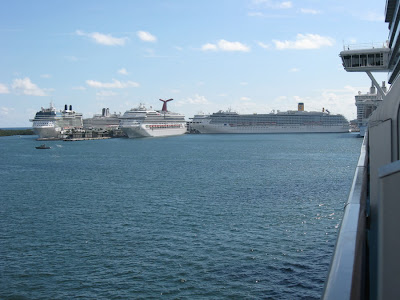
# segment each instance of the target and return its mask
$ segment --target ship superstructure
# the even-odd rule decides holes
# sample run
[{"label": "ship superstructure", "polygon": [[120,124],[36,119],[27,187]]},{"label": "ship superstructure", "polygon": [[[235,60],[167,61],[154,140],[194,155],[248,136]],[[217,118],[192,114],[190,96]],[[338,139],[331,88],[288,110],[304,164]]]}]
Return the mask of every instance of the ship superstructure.
[{"label": "ship superstructure", "polygon": [[[357,108],[357,125],[360,130],[360,137],[364,137],[366,129],[368,125],[369,118],[374,110],[375,111],[382,101],[382,95],[376,92],[376,88],[372,85],[369,92],[363,95],[360,91],[355,97],[355,104]],[[383,81],[381,89],[386,93],[387,90],[384,82]]]},{"label": "ship superstructure", "polygon": [[96,114],[91,118],[83,119],[83,127],[86,129],[114,129],[119,127],[119,119],[121,116],[121,114],[114,113],[112,114],[110,113],[109,108],[103,108],[102,110],[102,114]]},{"label": "ship superstructure", "polygon": [[335,115],[324,109],[320,112],[304,111],[304,103],[298,103],[298,111],[272,112],[268,114],[239,114],[235,112],[227,111],[221,111],[208,115],[196,115],[189,124],[189,131],[201,133],[285,133],[330,132],[349,132],[349,123],[345,117],[339,114]]},{"label": "ship superstructure", "polygon": [[167,108],[167,102],[174,100],[172,99],[164,100],[160,99],[163,103],[164,101],[162,110],[153,110],[152,108],[148,109],[142,104],[125,112],[121,118],[119,125],[122,130],[129,138],[148,137],[160,137],[178,135],[184,134],[186,131],[186,125],[185,116],[181,114],[168,111]]},{"label": "ship superstructure", "polygon": [[66,130],[81,128],[83,127],[82,120],[82,114],[76,112],[72,109],[72,105],[65,105],[64,110],[57,111],[51,102],[49,108],[41,108],[41,110],[37,112],[34,118],[30,120],[33,123],[32,126],[34,133],[38,135],[40,139],[52,139],[62,138]]}]

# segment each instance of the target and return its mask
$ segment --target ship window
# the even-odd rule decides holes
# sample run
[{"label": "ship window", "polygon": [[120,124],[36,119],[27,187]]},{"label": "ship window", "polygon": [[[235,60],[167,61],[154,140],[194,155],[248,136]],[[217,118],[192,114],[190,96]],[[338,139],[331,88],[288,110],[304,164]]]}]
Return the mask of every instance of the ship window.
[{"label": "ship window", "polygon": [[360,62],[359,55],[355,55],[353,56],[352,57],[352,67],[358,67],[360,66]]},{"label": "ship window", "polygon": [[367,64],[367,55],[363,54],[364,55],[360,55],[360,60],[361,66],[366,66]]},{"label": "ship window", "polygon": [[370,66],[374,66],[375,65],[374,60],[374,55],[368,55],[368,65]]},{"label": "ship window", "polygon": [[343,60],[343,66],[346,67],[350,67],[350,63],[351,57],[349,56],[344,56],[342,60]]}]

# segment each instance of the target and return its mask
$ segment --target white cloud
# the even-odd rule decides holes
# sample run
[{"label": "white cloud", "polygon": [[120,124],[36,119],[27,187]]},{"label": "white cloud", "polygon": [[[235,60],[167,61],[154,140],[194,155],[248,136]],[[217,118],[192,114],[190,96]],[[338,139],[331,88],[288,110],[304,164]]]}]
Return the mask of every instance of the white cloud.
[{"label": "white cloud", "polygon": [[195,94],[193,97],[189,97],[185,99],[179,101],[174,104],[179,107],[185,105],[189,104],[194,105],[209,105],[210,103],[206,98],[205,96],[202,96],[198,94]]},{"label": "white cloud", "polygon": [[246,45],[239,42],[232,42],[222,39],[217,42],[217,44],[212,44],[208,43],[204,45],[200,48],[204,51],[216,51],[218,50],[223,51],[232,51],[249,52],[251,48]]},{"label": "white cloud", "polygon": [[124,68],[122,68],[118,70],[118,73],[122,75],[128,75],[129,74],[127,70]]},{"label": "white cloud", "polygon": [[291,49],[301,49],[299,50],[308,49],[318,49],[325,46],[333,46],[334,42],[333,38],[321,36],[317,34],[297,34],[296,39],[297,40],[291,41],[286,40],[284,41],[273,40],[275,46],[278,50]]},{"label": "white cloud", "polygon": [[157,38],[155,36],[148,32],[144,31],[139,31],[138,30],[137,35],[142,41],[149,42],[156,42],[157,40]]},{"label": "white cloud", "polygon": [[72,90],[86,90],[86,88],[82,86],[75,86],[77,87],[72,87]]},{"label": "white cloud", "polygon": [[270,47],[271,46],[262,42],[257,42],[257,44],[261,47],[265,49],[269,49]]},{"label": "white cloud", "polygon": [[248,84],[248,82],[240,82],[240,85],[243,86],[247,86]]},{"label": "white cloud", "polygon": [[18,93],[25,94],[23,95],[42,96],[47,96],[44,90],[39,88],[37,85],[31,82],[30,78],[26,77],[27,78],[19,79],[14,79],[12,86],[13,89]]},{"label": "white cloud", "polygon": [[53,77],[49,74],[43,74],[39,76],[42,78],[48,78],[46,79]]},{"label": "white cloud", "polygon": [[285,9],[292,8],[293,6],[291,1],[288,1],[284,2],[276,3],[276,8]]},{"label": "white cloud", "polygon": [[133,87],[138,87],[140,86],[139,83],[131,81],[122,82],[118,80],[113,79],[113,82],[109,83],[104,83],[99,81],[91,80],[87,80],[86,82],[88,86],[96,88],[117,88],[119,89]]},{"label": "white cloud", "polygon": [[204,51],[209,51],[209,50],[213,51],[217,51],[218,49],[218,48],[215,44],[207,43],[208,44],[204,44],[201,49]]},{"label": "white cloud", "polygon": [[77,30],[76,33],[79,36],[85,36],[89,38],[96,43],[109,46],[121,46],[125,45],[125,44],[128,39],[127,37],[118,38],[113,36],[109,34],[104,34],[97,32],[90,33],[86,33],[80,30]]},{"label": "white cloud", "polygon": [[5,84],[1,84],[0,82],[0,94],[6,94],[10,93],[9,89],[8,88]]},{"label": "white cloud", "polygon": [[187,103],[192,104],[207,104],[210,102],[204,97],[206,96],[201,96],[197,94],[194,94],[196,95],[192,98],[187,98]]},{"label": "white cloud", "polygon": [[100,91],[96,93],[96,96],[100,98],[109,97],[115,96],[119,94],[118,93],[111,91]]},{"label": "white cloud", "polygon": [[5,116],[8,115],[11,111],[15,111],[14,110],[13,108],[4,107],[0,107],[0,114],[1,116]]},{"label": "white cloud", "polygon": [[301,10],[300,8],[301,13],[308,14],[314,14],[314,15],[322,13],[320,11],[312,9],[301,8]]},{"label": "white cloud", "polygon": [[238,51],[249,52],[250,50],[251,49],[247,46],[239,42],[231,42],[224,40],[220,40],[218,43],[219,50],[220,49],[224,51]]},{"label": "white cloud", "polygon": [[384,22],[384,15],[383,13],[369,12],[367,13],[359,16],[363,20],[375,22]]},{"label": "white cloud", "polygon": [[251,17],[264,17],[265,15],[263,13],[259,12],[249,12],[247,15]]},{"label": "white cloud", "polygon": [[239,99],[242,101],[248,101],[252,100],[248,97],[244,97],[246,96],[242,97]]},{"label": "white cloud", "polygon": [[291,72],[299,72],[300,70],[300,69],[293,67],[295,68],[292,68],[288,71]]},{"label": "white cloud", "polygon": [[291,1],[281,1],[263,0],[254,0],[253,3],[257,5],[263,5],[269,8],[276,9],[288,9],[293,7],[293,5]]},{"label": "white cloud", "polygon": [[64,58],[69,61],[74,62],[78,61],[78,58],[74,56],[65,56]]}]

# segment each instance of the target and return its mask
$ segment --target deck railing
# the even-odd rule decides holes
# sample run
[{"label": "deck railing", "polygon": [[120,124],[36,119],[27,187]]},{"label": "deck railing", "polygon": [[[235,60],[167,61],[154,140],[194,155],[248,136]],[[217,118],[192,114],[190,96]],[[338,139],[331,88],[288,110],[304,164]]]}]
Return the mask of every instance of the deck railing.
[{"label": "deck railing", "polygon": [[327,300],[366,299],[367,294],[366,287],[366,271],[367,265],[366,242],[366,211],[368,176],[368,133],[366,133],[361,149],[361,153],[358,162],[349,197],[344,209],[344,213],[328,275],[325,285],[323,294],[321,299]]},{"label": "deck railing", "polygon": [[389,48],[388,45],[388,41],[384,42],[377,42],[365,43],[353,44],[349,44],[343,45],[343,51],[350,50],[370,49],[377,48]]}]

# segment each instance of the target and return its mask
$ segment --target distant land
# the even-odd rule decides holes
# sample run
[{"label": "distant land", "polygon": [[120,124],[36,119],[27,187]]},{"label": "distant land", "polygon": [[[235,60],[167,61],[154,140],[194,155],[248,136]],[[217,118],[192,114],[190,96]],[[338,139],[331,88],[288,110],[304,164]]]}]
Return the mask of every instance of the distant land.
[{"label": "distant land", "polygon": [[34,135],[34,133],[32,129],[28,129],[22,128],[19,129],[15,128],[16,129],[12,128],[13,129],[9,128],[11,129],[0,129],[0,136],[5,136],[22,135]]}]

